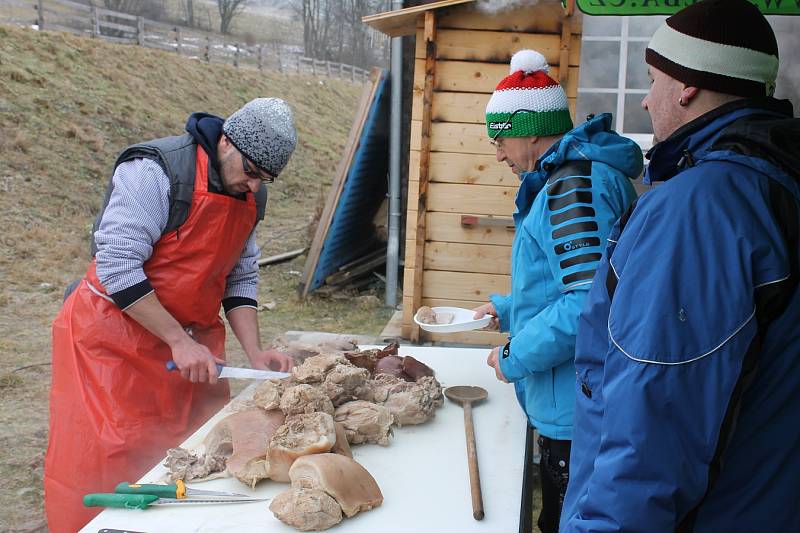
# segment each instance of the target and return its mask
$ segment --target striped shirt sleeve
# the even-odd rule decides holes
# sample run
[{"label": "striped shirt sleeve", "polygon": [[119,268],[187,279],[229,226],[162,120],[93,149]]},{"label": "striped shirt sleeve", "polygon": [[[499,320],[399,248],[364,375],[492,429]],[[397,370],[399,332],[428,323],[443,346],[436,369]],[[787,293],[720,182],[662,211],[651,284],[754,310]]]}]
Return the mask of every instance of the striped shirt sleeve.
[{"label": "striped shirt sleeve", "polygon": [[113,191],[97,231],[93,234],[97,248],[96,258],[98,278],[117,305],[125,309],[153,290],[143,270],[143,264],[152,254],[155,243],[159,240],[168,220],[170,181],[160,166],[153,160],[142,158],[124,162],[118,166],[113,177]]},{"label": "striped shirt sleeve", "polygon": [[[97,248],[96,260],[98,277],[110,296],[120,308],[125,309],[153,290],[143,270],[144,262],[149,259],[168,222],[170,183],[169,178],[155,161],[141,157],[118,165],[113,178],[114,189],[98,229],[94,235]],[[249,236],[241,256],[226,280],[226,289],[223,302],[227,312],[242,305],[256,307],[258,280],[258,260],[260,253],[253,230]]]}]

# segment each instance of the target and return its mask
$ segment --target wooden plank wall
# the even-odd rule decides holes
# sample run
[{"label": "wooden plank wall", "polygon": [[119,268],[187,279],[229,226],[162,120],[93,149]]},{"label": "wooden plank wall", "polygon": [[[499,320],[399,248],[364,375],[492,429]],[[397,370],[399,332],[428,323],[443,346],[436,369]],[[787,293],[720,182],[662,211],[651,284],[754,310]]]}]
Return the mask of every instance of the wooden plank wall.
[{"label": "wooden plank wall", "polygon": [[[481,12],[474,5],[458,6],[435,11],[435,46],[426,48],[424,18],[420,15],[418,22],[413,98],[405,265],[402,333],[405,338],[455,343],[500,345],[506,342],[504,334],[480,331],[435,336],[420,330],[413,322],[413,314],[420,305],[474,307],[486,302],[490,293],[507,293],[510,285],[510,249],[515,231],[502,225],[461,226],[461,216],[465,214],[509,218],[513,211],[518,179],[504,163],[498,163],[486,133],[484,119],[485,107],[497,83],[509,73],[509,62],[514,52],[524,48],[533,48],[543,53],[551,66],[550,76],[563,80],[574,118],[580,54],[581,21],[579,14],[567,17],[559,2],[543,2],[538,5],[519,8],[492,15]],[[426,56],[435,52],[435,76],[426,78]],[[567,67],[566,80],[560,74]]]}]

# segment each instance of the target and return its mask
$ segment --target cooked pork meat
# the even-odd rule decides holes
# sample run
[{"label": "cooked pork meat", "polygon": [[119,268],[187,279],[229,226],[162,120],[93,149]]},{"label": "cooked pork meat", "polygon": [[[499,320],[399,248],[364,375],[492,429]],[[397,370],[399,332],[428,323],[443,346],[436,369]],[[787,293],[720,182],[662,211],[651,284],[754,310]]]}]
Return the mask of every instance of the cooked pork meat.
[{"label": "cooked pork meat", "polygon": [[323,412],[333,415],[334,411],[334,407],[329,397],[319,389],[307,384],[299,384],[286,389],[280,400],[280,408],[286,416],[316,412]]},{"label": "cooked pork meat", "polygon": [[375,480],[367,470],[353,459],[341,455],[326,453],[302,457],[293,464],[289,474],[293,488],[300,489],[315,489],[323,491],[333,497],[341,508],[345,516],[351,517],[360,512],[370,510],[380,505],[383,501],[383,496]]},{"label": "cooked pork meat", "polygon": [[292,372],[294,378],[297,382],[310,384],[322,382],[328,372],[336,366],[342,364],[347,365],[348,361],[343,355],[337,354],[324,354],[322,355],[314,356],[307,359],[299,366],[295,367]]},{"label": "cooked pork meat", "polygon": [[335,421],[343,425],[347,440],[350,444],[375,443],[388,447],[393,418],[388,408],[368,401],[357,400],[346,403],[336,408],[334,416]]},{"label": "cooked pork meat", "polygon": [[406,382],[399,378],[385,374],[378,374],[370,383],[374,401],[383,404],[393,415],[395,424],[399,426],[424,423],[435,415],[435,409],[443,405],[443,398],[441,387],[434,377],[428,376],[421,377],[417,382]]},{"label": "cooked pork meat", "polygon": [[418,321],[424,324],[437,325],[443,325],[452,323],[455,317],[454,313],[446,312],[436,312],[431,308],[427,306],[423,306],[418,309],[416,316]]},{"label": "cooked pork meat", "polygon": [[341,507],[334,498],[321,490],[313,489],[301,489],[293,488],[277,495],[270,504],[269,508],[277,518],[286,524],[302,531],[318,531],[327,529],[339,523],[343,519]]},{"label": "cooked pork meat", "polygon": [[273,379],[265,380],[258,384],[253,394],[253,402],[259,407],[265,410],[278,409],[280,404],[280,400],[286,386],[285,380]]},{"label": "cooked pork meat", "polygon": [[369,393],[367,385],[370,378],[370,373],[366,370],[346,363],[344,364],[338,364],[328,371],[321,386],[321,390],[329,397],[335,407],[349,401],[365,397]]},{"label": "cooked pork meat", "polygon": [[335,422],[336,442],[329,452],[347,456],[352,458],[352,452],[349,443],[345,427],[341,422]]},{"label": "cooked pork meat", "polygon": [[163,465],[169,470],[169,477],[171,481],[181,480],[186,481],[205,478],[212,474],[224,471],[227,457],[222,455],[203,454],[199,455],[182,448],[175,448],[167,450],[167,457]]},{"label": "cooked pork meat", "polygon": [[403,371],[403,357],[394,355],[390,355],[379,360],[376,365],[374,375],[385,374],[400,378],[406,381],[412,381],[414,380]]},{"label": "cooked pork meat", "polygon": [[311,454],[324,453],[330,451],[336,442],[336,432],[333,417],[329,414],[322,412],[313,413],[294,415],[286,418],[285,424],[278,429],[269,441],[267,458],[269,477],[274,480],[284,482],[289,481],[288,472],[293,462],[299,457]]},{"label": "cooked pork meat", "polygon": [[434,376],[434,370],[411,356],[404,356],[402,362],[402,370],[406,375],[410,377],[412,381],[416,381],[420,378],[426,376]]},{"label": "cooked pork meat", "polygon": [[267,444],[278,428],[284,424],[285,417],[280,410],[265,411],[259,408],[253,409],[232,414],[226,417],[214,426],[204,440],[206,454],[227,456],[226,471],[244,483],[253,486],[260,480],[266,477],[266,466]]}]

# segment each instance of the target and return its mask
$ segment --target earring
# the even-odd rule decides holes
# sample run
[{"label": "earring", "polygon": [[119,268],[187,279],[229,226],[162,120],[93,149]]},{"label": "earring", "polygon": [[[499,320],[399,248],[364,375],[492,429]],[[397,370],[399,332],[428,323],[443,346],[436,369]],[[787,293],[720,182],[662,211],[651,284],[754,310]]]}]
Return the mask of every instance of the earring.
[{"label": "earring", "polygon": [[683,100],[682,96],[678,98],[678,104],[683,107],[687,105],[688,103]]}]

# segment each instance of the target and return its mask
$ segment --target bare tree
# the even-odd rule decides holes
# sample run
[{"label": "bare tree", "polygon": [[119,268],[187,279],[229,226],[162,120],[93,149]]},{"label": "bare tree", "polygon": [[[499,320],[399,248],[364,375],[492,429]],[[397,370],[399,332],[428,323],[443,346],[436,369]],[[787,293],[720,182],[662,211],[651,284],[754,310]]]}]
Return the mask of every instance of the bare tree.
[{"label": "bare tree", "polygon": [[244,10],[248,0],[217,0],[218,9],[220,16],[220,32],[226,34],[230,32],[230,26],[234,18]]},{"label": "bare tree", "polygon": [[362,16],[376,12],[386,7],[386,0],[295,0],[293,4],[296,12],[303,22],[303,39],[305,54],[314,58],[347,63],[365,67],[371,66],[382,59],[384,54],[371,48],[370,36],[365,25],[360,21]]},{"label": "bare tree", "polygon": [[194,4],[193,0],[186,0],[187,22],[188,27],[195,27],[194,10]]}]

